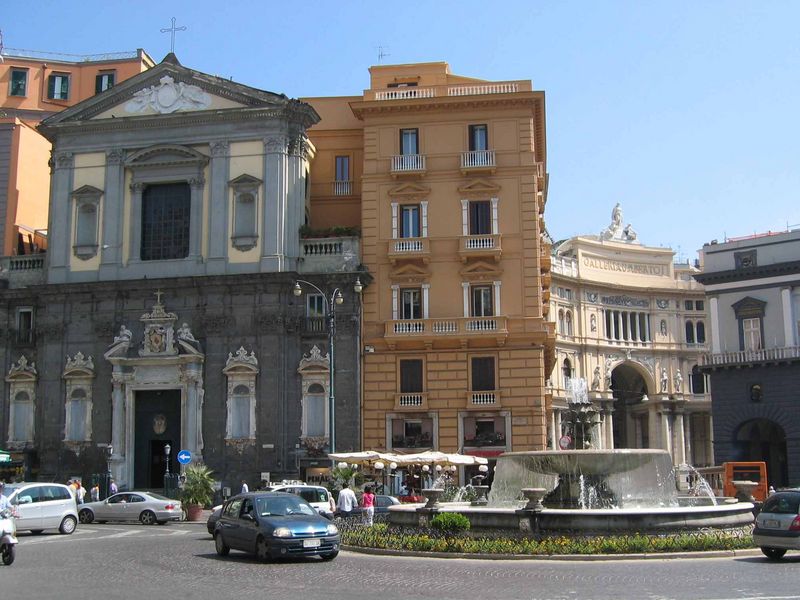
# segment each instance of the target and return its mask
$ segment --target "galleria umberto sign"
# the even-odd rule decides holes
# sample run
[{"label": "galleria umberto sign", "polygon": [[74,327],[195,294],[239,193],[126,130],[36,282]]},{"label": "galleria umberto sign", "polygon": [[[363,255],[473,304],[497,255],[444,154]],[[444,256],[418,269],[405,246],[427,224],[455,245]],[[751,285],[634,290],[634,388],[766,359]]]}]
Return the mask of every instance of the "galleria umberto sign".
[{"label": "galleria umberto sign", "polygon": [[669,276],[669,271],[667,265],[614,260],[605,258],[597,258],[584,256],[582,261],[584,267],[600,270],[662,277]]}]

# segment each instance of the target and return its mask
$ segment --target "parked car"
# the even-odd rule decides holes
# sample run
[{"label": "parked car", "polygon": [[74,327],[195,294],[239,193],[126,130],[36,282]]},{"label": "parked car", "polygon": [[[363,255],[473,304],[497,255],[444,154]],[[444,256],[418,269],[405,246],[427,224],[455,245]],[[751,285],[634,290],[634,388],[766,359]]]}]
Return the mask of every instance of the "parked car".
[{"label": "parked car", "polygon": [[333,515],[336,510],[336,506],[331,494],[325,487],[303,484],[282,484],[266,487],[264,491],[279,491],[294,494],[301,497],[314,507],[321,514],[327,518],[332,519]]},{"label": "parked car", "polygon": [[216,524],[220,517],[223,505],[219,505],[212,508],[212,511],[207,520],[207,529],[209,534],[213,536],[216,528]]},{"label": "parked car", "polygon": [[115,494],[103,501],[80,504],[78,515],[81,523],[87,524],[96,521],[100,523],[108,521],[138,521],[146,525],[158,524],[162,525],[169,521],[179,521],[182,515],[181,502],[154,493],[134,491]]},{"label": "parked car", "polygon": [[215,548],[218,555],[225,556],[233,549],[255,554],[259,560],[266,561],[272,558],[296,556],[319,556],[324,560],[332,560],[339,554],[340,536],[336,525],[320,515],[314,507],[300,497],[285,492],[255,492],[238,495],[228,500],[224,505],[214,533]]},{"label": "parked car", "polygon": [[800,550],[800,489],[779,491],[768,497],[756,519],[756,523],[753,535],[754,542],[769,559],[777,560],[783,557],[787,550]]},{"label": "parked car", "polygon": [[53,483],[16,483],[5,485],[4,493],[16,508],[16,530],[29,530],[36,535],[46,529],[58,529],[61,534],[71,534],[75,531],[78,520],[76,500],[72,491],[67,485]]},{"label": "parked car", "polygon": [[[386,495],[376,495],[375,502],[375,515],[389,513],[389,507],[391,506],[400,504],[400,500],[394,496]],[[359,506],[350,515],[361,515],[363,512],[363,507]]]}]

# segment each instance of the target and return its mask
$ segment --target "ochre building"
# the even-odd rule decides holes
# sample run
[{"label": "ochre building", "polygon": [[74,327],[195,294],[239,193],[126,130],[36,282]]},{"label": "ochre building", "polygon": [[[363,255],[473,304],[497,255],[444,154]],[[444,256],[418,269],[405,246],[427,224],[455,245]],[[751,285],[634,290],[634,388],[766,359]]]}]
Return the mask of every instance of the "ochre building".
[{"label": "ochre building", "polygon": [[453,75],[445,62],[372,67],[370,86],[361,96],[306,99],[322,118],[309,132],[317,151],[311,171],[311,233],[338,226],[360,225],[363,263],[374,278],[363,294],[363,363],[362,448],[409,452],[435,449],[491,457],[507,451],[545,449],[550,426],[544,384],[554,364],[554,325],[547,321],[550,249],[543,239],[547,184],[544,92],[532,90],[531,81],[486,81]]}]

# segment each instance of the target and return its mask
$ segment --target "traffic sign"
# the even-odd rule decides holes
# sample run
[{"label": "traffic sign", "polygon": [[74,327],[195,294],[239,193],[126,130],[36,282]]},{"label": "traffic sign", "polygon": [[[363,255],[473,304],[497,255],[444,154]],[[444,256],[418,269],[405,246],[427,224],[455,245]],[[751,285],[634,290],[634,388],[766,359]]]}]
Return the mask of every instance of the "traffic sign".
[{"label": "traffic sign", "polygon": [[192,460],[191,452],[187,450],[181,450],[177,455],[177,459],[180,464],[185,465],[189,464]]},{"label": "traffic sign", "polygon": [[564,435],[560,437],[559,442],[559,447],[563,450],[569,449],[572,442],[572,438],[568,435]]}]

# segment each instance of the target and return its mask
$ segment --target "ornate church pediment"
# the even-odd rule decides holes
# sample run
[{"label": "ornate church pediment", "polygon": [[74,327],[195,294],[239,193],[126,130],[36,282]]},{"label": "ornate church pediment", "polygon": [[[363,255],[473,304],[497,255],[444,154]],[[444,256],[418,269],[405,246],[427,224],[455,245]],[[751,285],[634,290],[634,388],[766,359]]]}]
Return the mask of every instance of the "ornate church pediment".
[{"label": "ornate church pediment", "polygon": [[235,353],[229,353],[223,372],[227,375],[235,373],[259,373],[258,361],[253,351],[248,354],[245,347],[241,346]]},{"label": "ornate church pediment", "polygon": [[413,263],[409,263],[391,271],[389,275],[390,280],[397,283],[423,283],[429,280],[430,276],[430,271],[426,268],[418,264]]},{"label": "ornate church pediment", "polygon": [[144,325],[144,331],[142,347],[139,351],[139,356],[166,356],[178,354],[174,338],[174,324],[177,319],[176,313],[166,312],[161,301],[162,292],[158,291],[154,293],[157,299],[151,312],[143,314],[139,319]]},{"label": "ornate church pediment", "polygon": [[413,182],[409,182],[395,187],[388,191],[388,196],[391,198],[395,198],[399,200],[406,201],[422,200],[430,195],[430,188]]},{"label": "ornate church pediment", "polygon": [[731,305],[737,318],[750,318],[764,316],[767,302],[748,296]]},{"label": "ornate church pediment", "polygon": [[144,167],[165,166],[190,165],[204,166],[209,161],[208,157],[193,149],[185,146],[165,144],[152,146],[137,151],[128,156],[125,163],[128,168],[135,169]]},{"label": "ornate church pediment", "polygon": [[501,276],[503,271],[498,268],[497,264],[489,263],[485,261],[478,261],[470,264],[459,271],[460,275],[467,281],[484,281],[497,279]]},{"label": "ornate church pediment", "polygon": [[500,186],[489,180],[481,178],[473,180],[459,187],[458,190],[464,198],[471,199],[483,199],[497,196],[500,190]]},{"label": "ornate church pediment", "polygon": [[327,373],[330,368],[330,363],[329,354],[322,355],[322,353],[318,346],[314,345],[309,354],[304,354],[299,364],[298,373],[305,376],[312,374],[324,372]]},{"label": "ornate church pediment", "polygon": [[242,174],[228,182],[229,186],[232,187],[241,189],[250,188],[257,188],[262,182],[262,180],[248,174]]},{"label": "ornate church pediment", "polygon": [[21,355],[17,362],[11,366],[5,379],[7,382],[18,381],[32,381],[36,379],[38,374],[34,361],[29,363],[26,355]]},{"label": "ornate church pediment", "polygon": [[71,378],[90,378],[95,376],[95,369],[92,356],[85,357],[83,353],[79,351],[73,357],[67,356],[65,368],[61,376],[66,379]]}]

